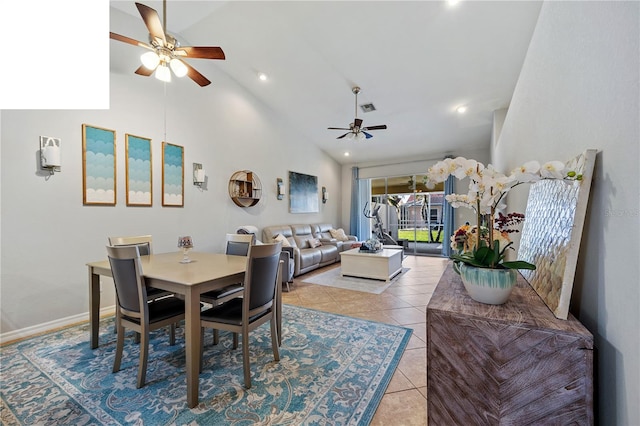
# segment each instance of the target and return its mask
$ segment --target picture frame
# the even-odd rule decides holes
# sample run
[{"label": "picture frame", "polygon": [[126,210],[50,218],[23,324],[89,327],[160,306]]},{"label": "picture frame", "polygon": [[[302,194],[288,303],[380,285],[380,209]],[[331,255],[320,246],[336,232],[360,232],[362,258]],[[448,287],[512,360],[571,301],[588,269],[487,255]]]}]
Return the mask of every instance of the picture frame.
[{"label": "picture frame", "polygon": [[126,133],[125,138],[126,196],[126,206],[152,206],[153,201],[152,180],[152,152],[151,139]]},{"label": "picture frame", "polygon": [[117,198],[116,183],[116,131],[87,124],[82,124],[82,144],[83,188],[83,205],[96,205],[115,206]]},{"label": "picture frame", "polygon": [[162,206],[184,207],[184,147],[166,142],[162,142]]},{"label": "picture frame", "polygon": [[316,213],[319,211],[318,188],[318,180],[317,176],[310,175],[289,171],[289,207],[290,213]]}]

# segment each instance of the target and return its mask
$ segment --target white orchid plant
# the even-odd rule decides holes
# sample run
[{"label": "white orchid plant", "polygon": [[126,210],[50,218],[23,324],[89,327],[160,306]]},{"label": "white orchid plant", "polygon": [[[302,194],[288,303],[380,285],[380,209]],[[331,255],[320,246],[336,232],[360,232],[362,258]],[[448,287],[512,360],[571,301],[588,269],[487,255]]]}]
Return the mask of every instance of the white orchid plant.
[{"label": "white orchid plant", "polygon": [[[462,157],[456,158],[448,158],[437,163],[428,170],[425,183],[429,189],[453,176],[459,179],[469,178],[469,190],[467,194],[449,194],[445,198],[454,208],[465,207],[475,210],[477,218],[477,226],[472,228],[466,225],[464,232],[477,233],[479,237],[473,238],[473,247],[467,247],[450,257],[456,261],[479,267],[495,269],[535,269],[535,265],[522,261],[505,261],[505,252],[513,243],[508,238],[507,233],[494,225],[502,222],[496,219],[496,213],[505,208],[504,198],[511,189],[525,183],[532,183],[542,179],[560,179],[581,180],[582,176],[568,169],[562,161],[550,161],[541,165],[536,161],[530,161],[515,169],[508,175],[499,172],[491,165],[485,166],[480,162]],[[452,237],[452,244],[461,247],[458,240],[453,240],[460,235],[458,231]],[[523,219],[524,215],[516,214]],[[482,224],[490,223],[489,227]]]}]

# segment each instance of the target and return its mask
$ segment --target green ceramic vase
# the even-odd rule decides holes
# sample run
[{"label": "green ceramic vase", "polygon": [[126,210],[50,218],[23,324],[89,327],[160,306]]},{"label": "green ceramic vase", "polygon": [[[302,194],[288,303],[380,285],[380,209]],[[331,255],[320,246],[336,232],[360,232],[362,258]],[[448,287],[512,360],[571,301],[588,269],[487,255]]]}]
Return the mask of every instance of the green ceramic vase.
[{"label": "green ceramic vase", "polygon": [[458,267],[464,286],[471,298],[479,302],[487,304],[497,305],[506,303],[517,281],[517,270],[513,269],[496,269],[480,268],[460,263]]}]

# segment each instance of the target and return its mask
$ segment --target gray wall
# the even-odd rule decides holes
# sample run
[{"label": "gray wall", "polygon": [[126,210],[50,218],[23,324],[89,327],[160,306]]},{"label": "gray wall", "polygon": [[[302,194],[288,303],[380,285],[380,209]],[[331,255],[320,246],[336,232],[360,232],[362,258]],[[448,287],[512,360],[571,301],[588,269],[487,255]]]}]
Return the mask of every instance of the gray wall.
[{"label": "gray wall", "polygon": [[[196,251],[222,251],[225,233],[235,231],[239,225],[265,226],[278,224],[328,222],[339,226],[341,168],[337,163],[304,139],[229,78],[217,75],[215,91],[201,88],[188,80],[168,84],[165,98],[162,84],[154,78],[143,78],[129,73],[125,75],[111,73],[111,106],[109,110],[79,111],[51,110],[47,111],[5,110],[1,112],[1,266],[1,334],[74,317],[80,321],[88,310],[87,262],[104,259],[108,235],[153,234],[155,253],[176,250],[178,235],[192,235]],[[116,130],[117,143],[117,206],[82,206],[82,148],[81,127],[84,123]],[[125,202],[125,133],[151,138],[153,161],[153,207],[126,207]],[[288,174],[290,170],[318,176],[319,187],[326,186],[332,197],[327,204],[319,203],[319,212],[314,214],[289,214],[287,198],[279,202],[276,198],[276,178],[283,178],[288,192]],[[184,146],[185,155],[184,208],[161,206],[161,149],[162,141]],[[228,195],[228,181],[235,170],[253,170],[263,182],[263,198],[257,206],[245,209],[235,206]],[[37,171],[39,135],[62,138],[62,172],[50,177]],[[208,187],[203,192],[192,184],[192,162],[202,163],[207,173]],[[101,306],[111,306],[114,302],[113,285],[105,283]]]},{"label": "gray wall", "polygon": [[[589,148],[599,149],[572,299],[572,311],[594,335],[597,351],[597,398],[600,425],[640,425],[640,359],[639,210],[639,150],[640,2],[546,2],[543,6],[499,140],[493,151],[494,162],[499,169],[508,170],[528,160],[569,159]],[[510,210],[523,211],[527,193],[523,191],[509,198]]]}]

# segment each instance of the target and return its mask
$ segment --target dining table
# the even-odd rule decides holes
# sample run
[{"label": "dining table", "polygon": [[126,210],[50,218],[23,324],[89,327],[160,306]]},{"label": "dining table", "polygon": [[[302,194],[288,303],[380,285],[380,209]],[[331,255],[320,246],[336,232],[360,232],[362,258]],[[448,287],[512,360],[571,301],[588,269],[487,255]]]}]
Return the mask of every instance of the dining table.
[{"label": "dining table", "polygon": [[[183,252],[174,252],[141,256],[142,272],[147,286],[165,290],[184,297],[185,307],[185,345],[187,396],[187,405],[192,408],[198,405],[199,383],[199,362],[201,339],[200,314],[200,295],[206,292],[223,288],[228,285],[243,282],[247,264],[247,257],[205,252],[189,252],[190,263],[183,263]],[[91,332],[90,343],[92,350],[99,346],[100,296],[100,276],[112,276],[110,265],[108,259],[87,263],[89,278],[89,312]],[[276,299],[276,314],[278,322],[281,311],[281,283],[278,283]]]}]

